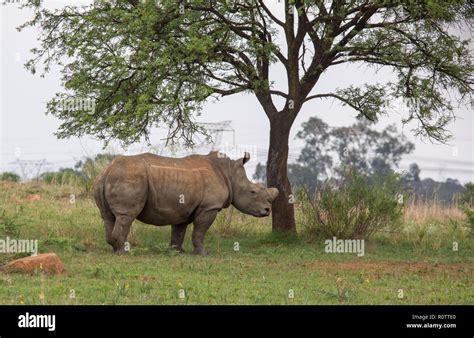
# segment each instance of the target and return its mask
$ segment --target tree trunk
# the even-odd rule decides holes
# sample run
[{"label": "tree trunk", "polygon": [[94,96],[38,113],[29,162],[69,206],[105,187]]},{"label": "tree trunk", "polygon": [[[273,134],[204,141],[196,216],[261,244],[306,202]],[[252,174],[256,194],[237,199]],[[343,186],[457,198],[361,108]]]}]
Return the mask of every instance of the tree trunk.
[{"label": "tree trunk", "polygon": [[267,183],[269,187],[276,187],[279,191],[278,196],[273,203],[272,208],[272,228],[273,232],[296,233],[295,219],[294,214],[294,200],[288,176],[287,168],[289,135],[293,119],[289,119],[285,111],[277,113],[277,117],[270,119],[270,142],[267,165]]}]

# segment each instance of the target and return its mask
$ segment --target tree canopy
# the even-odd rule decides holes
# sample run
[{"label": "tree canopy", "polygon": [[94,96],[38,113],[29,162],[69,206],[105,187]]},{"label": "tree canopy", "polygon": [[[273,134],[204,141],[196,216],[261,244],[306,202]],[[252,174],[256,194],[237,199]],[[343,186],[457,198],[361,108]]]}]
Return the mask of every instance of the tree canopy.
[{"label": "tree canopy", "polygon": [[[448,29],[455,24],[472,26],[473,5],[468,1],[360,1],[309,1],[300,0],[286,1],[283,15],[278,15],[265,0],[238,1],[212,0],[177,1],[97,0],[86,6],[69,6],[53,9],[44,8],[39,0],[29,0],[25,6],[35,9],[35,16],[21,27],[36,26],[41,29],[40,47],[33,49],[34,57],[26,65],[34,73],[39,65],[48,71],[54,63],[61,64],[64,90],[48,103],[48,111],[63,121],[57,134],[61,137],[90,134],[105,140],[119,139],[128,144],[148,135],[153,125],[167,125],[170,129],[169,139],[181,138],[190,143],[194,132],[200,131],[193,119],[208,99],[243,92],[254,92],[270,119],[277,116],[279,110],[273,102],[276,95],[282,97],[290,109],[287,118],[293,120],[302,105],[312,98],[335,98],[372,121],[376,119],[394,98],[403,98],[410,111],[404,122],[415,120],[419,122],[417,133],[439,140],[446,140],[446,126],[453,117],[452,104],[445,96],[450,90],[460,94],[459,100],[465,99],[471,92],[473,66],[470,59],[468,41],[463,41]],[[311,93],[316,82],[329,67],[343,63],[363,63],[381,67],[389,67],[396,73],[397,81],[360,87],[337,88],[331,93]],[[287,90],[276,89],[270,78],[270,70],[273,63],[280,63],[288,73]],[[71,99],[88,98],[96,102],[94,111],[80,109],[70,110],[62,102]],[[278,40],[278,34],[283,36],[286,44]]]}]

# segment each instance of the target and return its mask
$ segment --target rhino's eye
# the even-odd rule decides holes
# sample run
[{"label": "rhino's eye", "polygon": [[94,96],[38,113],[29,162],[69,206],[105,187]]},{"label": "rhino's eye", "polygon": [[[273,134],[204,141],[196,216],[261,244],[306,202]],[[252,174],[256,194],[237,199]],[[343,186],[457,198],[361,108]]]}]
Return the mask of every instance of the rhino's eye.
[{"label": "rhino's eye", "polygon": [[252,189],[251,192],[252,194],[256,194],[258,192],[254,189]]}]

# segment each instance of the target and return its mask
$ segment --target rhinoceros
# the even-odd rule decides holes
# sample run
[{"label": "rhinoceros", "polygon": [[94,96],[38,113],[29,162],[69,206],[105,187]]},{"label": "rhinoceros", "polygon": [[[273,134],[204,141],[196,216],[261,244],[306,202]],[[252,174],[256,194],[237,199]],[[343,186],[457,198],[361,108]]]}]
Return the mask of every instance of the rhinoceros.
[{"label": "rhinoceros", "polygon": [[94,183],[94,196],[105,226],[106,240],[118,255],[128,250],[126,245],[132,222],[137,219],[145,223],[159,226],[172,225],[170,246],[181,252],[187,226],[192,222],[193,226],[192,241],[195,254],[205,254],[203,243],[205,234],[215,219],[219,211],[232,205],[242,212],[258,217],[264,217],[270,215],[272,202],[278,196],[278,189],[266,187],[260,184],[255,184],[248,180],[244,166],[251,156],[246,152],[243,158],[232,160],[222,153],[214,151],[206,155],[192,155],[181,158],[164,157],[149,153],[130,156],[120,156],[115,158]]}]

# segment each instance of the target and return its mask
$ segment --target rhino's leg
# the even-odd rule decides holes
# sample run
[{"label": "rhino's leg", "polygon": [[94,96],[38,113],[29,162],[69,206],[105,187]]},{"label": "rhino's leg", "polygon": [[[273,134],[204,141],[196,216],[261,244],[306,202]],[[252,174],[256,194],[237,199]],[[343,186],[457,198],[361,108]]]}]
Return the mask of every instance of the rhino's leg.
[{"label": "rhino's leg", "polygon": [[170,246],[180,252],[184,252],[184,250],[182,247],[183,242],[185,237],[186,230],[189,223],[185,223],[183,224],[171,225],[172,229]]},{"label": "rhino's leg", "polygon": [[114,226],[114,228],[111,235],[112,239],[115,243],[115,252],[118,254],[122,254],[128,251],[126,244],[132,223],[135,218],[130,216],[120,215],[121,216],[116,216],[116,220]]},{"label": "rhino's leg", "polygon": [[105,227],[105,231],[106,239],[107,243],[111,245],[115,253],[117,250],[115,239],[112,237],[112,233],[114,228],[115,222],[115,216],[114,219],[103,219]]},{"label": "rhino's leg", "polygon": [[193,254],[197,254],[204,255],[206,254],[203,245],[204,237],[207,231],[212,224],[216,217],[218,211],[214,209],[215,210],[210,210],[204,211],[197,215],[193,222],[194,224],[193,232],[192,236],[192,240],[194,248]]},{"label": "rhino's leg", "polygon": [[116,242],[112,235],[116,219],[115,215],[108,209],[103,208],[105,209],[101,209],[101,216],[104,223],[105,229],[105,235],[107,243],[112,246],[114,253],[117,249]]}]

